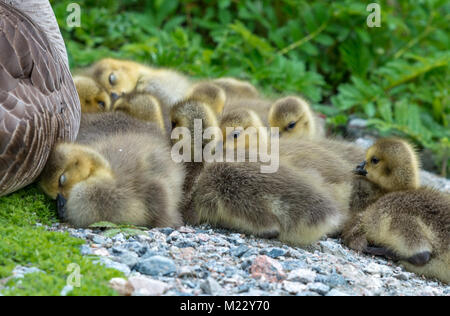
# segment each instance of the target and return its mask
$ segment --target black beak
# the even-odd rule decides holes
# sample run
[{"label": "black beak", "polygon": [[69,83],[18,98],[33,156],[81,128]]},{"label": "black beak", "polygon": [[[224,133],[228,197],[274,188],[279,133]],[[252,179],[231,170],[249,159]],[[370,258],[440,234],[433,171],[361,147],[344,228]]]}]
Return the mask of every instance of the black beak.
[{"label": "black beak", "polygon": [[366,165],[366,161],[363,161],[362,163],[358,165],[354,171],[354,173],[358,175],[365,176],[367,175],[367,171],[364,169]]},{"label": "black beak", "polygon": [[65,220],[66,206],[67,201],[66,200],[61,194],[58,194],[56,199],[58,216],[61,220]]}]

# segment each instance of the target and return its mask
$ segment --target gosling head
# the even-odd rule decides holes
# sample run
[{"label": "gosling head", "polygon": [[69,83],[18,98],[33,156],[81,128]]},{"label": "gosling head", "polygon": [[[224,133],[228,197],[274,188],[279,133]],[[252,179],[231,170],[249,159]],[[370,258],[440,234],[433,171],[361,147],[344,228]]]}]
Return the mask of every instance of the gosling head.
[{"label": "gosling head", "polygon": [[224,77],[213,80],[213,84],[214,83],[223,88],[227,95],[234,97],[247,98],[255,98],[259,97],[259,92],[251,83],[230,77]]},{"label": "gosling head", "polygon": [[76,192],[94,183],[110,181],[114,178],[109,164],[102,155],[90,147],[68,143],[60,143],[53,151],[41,176],[39,184],[45,193],[50,197],[57,200],[58,212],[61,217],[66,217],[62,215],[65,211],[65,204],[71,197]]},{"label": "gosling head", "polygon": [[[202,149],[208,144],[217,145],[221,138],[220,129],[219,129],[216,115],[208,104],[192,99],[186,99],[174,105],[171,109],[170,114],[172,130],[179,128],[184,128],[189,135],[191,140],[191,155],[193,160],[195,149],[195,137],[201,137]],[[185,133],[182,133],[179,139],[172,139],[172,143],[177,143],[183,139]],[[208,131],[208,135],[204,134]]]},{"label": "gosling head", "polygon": [[[239,108],[228,112],[221,118],[220,125],[223,137],[225,147],[231,146],[236,149],[240,143],[245,141],[245,149],[249,149],[251,144],[259,145],[261,143],[267,141],[267,132],[265,127],[258,115],[254,111],[243,108]],[[257,139],[257,143],[253,141]]]},{"label": "gosling head", "polygon": [[368,180],[378,185],[388,191],[396,191],[401,190],[416,189],[420,186],[419,173],[420,162],[414,148],[405,140],[394,138],[389,138],[385,139],[380,139],[372,146],[367,151],[366,156],[366,160],[356,167],[355,173],[362,176],[366,176]]},{"label": "gosling head", "polygon": [[79,97],[81,105],[81,109],[83,113],[97,113],[111,110],[111,99],[108,93],[93,79],[89,77],[79,76],[74,77],[74,81]]},{"label": "gosling head", "polygon": [[138,69],[139,65],[133,62],[114,59],[110,58],[106,58],[99,61],[92,66],[91,71],[92,75],[109,94],[113,102],[117,100],[121,96],[125,94],[130,93],[134,90],[137,85],[140,75]]},{"label": "gosling head", "polygon": [[226,94],[224,90],[215,84],[210,82],[202,82],[193,86],[188,94],[188,98],[194,100],[204,103],[208,104],[217,115],[222,113],[226,100]]},{"label": "gosling head", "polygon": [[296,138],[311,139],[315,137],[316,124],[313,113],[307,101],[298,97],[287,97],[277,101],[271,106],[268,117],[268,120],[271,127],[278,127],[280,133],[283,137]]}]

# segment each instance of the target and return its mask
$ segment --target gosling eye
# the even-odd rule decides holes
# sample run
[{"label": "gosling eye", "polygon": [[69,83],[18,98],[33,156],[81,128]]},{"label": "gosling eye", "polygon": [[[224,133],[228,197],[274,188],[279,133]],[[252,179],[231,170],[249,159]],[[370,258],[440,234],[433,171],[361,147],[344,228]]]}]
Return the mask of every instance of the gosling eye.
[{"label": "gosling eye", "polygon": [[67,178],[64,174],[62,175],[61,176],[59,180],[59,185],[60,187],[64,186],[67,182]]},{"label": "gosling eye", "polygon": [[290,122],[285,129],[287,131],[289,131],[296,127],[297,122]]},{"label": "gosling eye", "polygon": [[241,132],[239,131],[233,131],[231,134],[231,136],[235,139],[236,139],[240,136]]},{"label": "gosling eye", "polygon": [[116,85],[117,81],[117,76],[113,73],[111,73],[109,77],[109,82],[112,86]]},{"label": "gosling eye", "polygon": [[371,163],[375,165],[379,163],[379,159],[375,158],[377,157],[372,157],[371,159]]},{"label": "gosling eye", "polygon": [[106,105],[104,101],[98,101],[98,105],[101,109],[105,109]]}]

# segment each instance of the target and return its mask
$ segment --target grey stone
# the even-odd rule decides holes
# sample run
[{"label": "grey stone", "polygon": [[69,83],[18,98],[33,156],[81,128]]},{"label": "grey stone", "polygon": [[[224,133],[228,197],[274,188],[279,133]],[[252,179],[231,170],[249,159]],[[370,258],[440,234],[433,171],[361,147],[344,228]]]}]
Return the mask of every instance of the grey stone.
[{"label": "grey stone", "polygon": [[326,294],[330,291],[330,287],[329,286],[322,283],[315,282],[317,283],[308,284],[308,290],[315,292],[316,292],[321,295],[325,295]]},{"label": "grey stone", "polygon": [[182,240],[174,243],[174,247],[175,246],[179,248],[187,248],[191,247],[192,248],[196,248],[198,244],[192,241],[186,240]]},{"label": "grey stone", "polygon": [[154,256],[147,259],[140,260],[136,266],[135,269],[143,274],[154,276],[161,275],[167,276],[176,273],[176,266],[172,259],[160,256]]},{"label": "grey stone", "polygon": [[254,248],[250,248],[249,250],[245,252],[242,256],[242,258],[250,258],[254,256],[258,255],[259,251],[258,250]]},{"label": "grey stone", "polygon": [[173,228],[168,227],[166,228],[162,228],[160,231],[166,235],[170,235],[174,230]]},{"label": "grey stone", "polygon": [[321,296],[321,295],[315,292],[308,291],[304,291],[299,293],[298,292],[297,296],[310,297],[316,297]]},{"label": "grey stone", "polygon": [[214,279],[210,277],[208,277],[200,286],[204,293],[208,295],[218,295],[222,293],[223,289],[218,282]]},{"label": "grey stone", "polygon": [[135,267],[139,260],[139,258],[137,254],[133,252],[126,252],[115,258],[114,260],[126,265],[131,269],[132,269]]},{"label": "grey stone", "polygon": [[285,260],[287,261],[283,261],[282,263],[284,270],[289,272],[290,271],[303,268],[307,268],[307,264],[303,261],[299,260]]},{"label": "grey stone", "polygon": [[285,255],[287,252],[286,250],[279,248],[273,248],[266,254],[270,257],[273,258],[277,258]]},{"label": "grey stone", "polygon": [[144,255],[147,252],[148,248],[149,247],[145,246],[138,242],[130,242],[126,244],[125,243],[125,248],[134,252],[140,256]]},{"label": "grey stone", "polygon": [[92,251],[90,247],[87,245],[81,245],[80,249],[81,255],[85,255],[84,256],[88,255],[92,255]]},{"label": "grey stone", "polygon": [[66,296],[75,289],[74,288],[72,285],[67,285],[61,290],[60,295],[61,296]]},{"label": "grey stone", "polygon": [[117,270],[121,272],[126,276],[128,276],[131,274],[131,270],[127,265],[117,262],[113,261],[110,259],[103,257],[100,258],[100,263],[106,267],[109,268]]},{"label": "grey stone", "polygon": [[336,289],[332,289],[332,290],[328,292],[326,296],[349,296],[349,295],[343,292]]},{"label": "grey stone", "polygon": [[317,275],[315,281],[316,282],[324,283],[325,284],[333,288],[334,287],[343,286],[347,285],[347,282],[345,278],[341,275],[334,273],[335,274],[327,275]]},{"label": "grey stone", "polygon": [[305,283],[313,283],[316,277],[316,272],[313,271],[308,269],[298,269],[291,271],[288,275],[287,280]]},{"label": "grey stone", "polygon": [[239,286],[238,285],[237,292],[238,293],[244,293],[249,291],[250,290],[250,286],[248,284],[244,284]]},{"label": "grey stone", "polygon": [[249,247],[245,245],[240,245],[240,246],[232,248],[230,251],[230,254],[234,256],[239,258],[243,256],[249,249]]},{"label": "grey stone", "polygon": [[20,266],[16,266],[14,270],[12,271],[13,277],[17,279],[21,279],[24,278],[25,275],[35,273],[45,273],[45,272],[35,267],[28,267]]},{"label": "grey stone", "polygon": [[406,273],[402,273],[395,275],[395,279],[396,278],[399,280],[404,281],[408,281],[410,278],[408,274]]}]

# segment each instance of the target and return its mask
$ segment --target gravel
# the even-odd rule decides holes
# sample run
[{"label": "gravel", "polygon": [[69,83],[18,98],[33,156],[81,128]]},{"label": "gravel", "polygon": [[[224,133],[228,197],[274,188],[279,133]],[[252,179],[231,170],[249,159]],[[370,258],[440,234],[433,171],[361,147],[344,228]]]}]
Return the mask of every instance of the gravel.
[{"label": "gravel", "polygon": [[[287,246],[276,240],[265,240],[203,225],[198,227],[182,227],[178,230],[154,229],[146,231],[144,235],[127,239],[120,235],[95,244],[91,234],[101,235],[102,231],[97,231],[68,228],[60,224],[56,224],[50,229],[67,231],[72,235],[87,240],[82,249],[86,254],[101,253],[99,263],[123,272],[126,278],[111,280],[111,287],[123,295],[166,295],[171,296],[178,295],[241,295],[250,296],[269,295],[312,296],[422,295],[431,296],[450,296],[450,287],[432,279],[427,279],[406,271],[400,266],[383,258],[366,256],[355,252],[342,245],[339,239],[327,238],[305,248]],[[196,247],[183,247],[194,243]],[[96,243],[102,239],[95,239]]]}]

